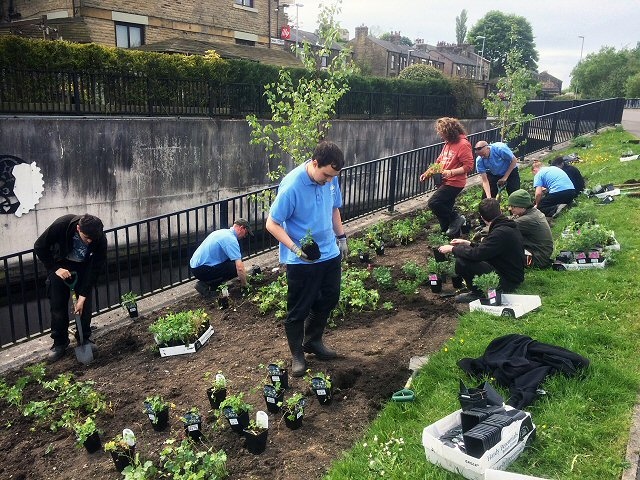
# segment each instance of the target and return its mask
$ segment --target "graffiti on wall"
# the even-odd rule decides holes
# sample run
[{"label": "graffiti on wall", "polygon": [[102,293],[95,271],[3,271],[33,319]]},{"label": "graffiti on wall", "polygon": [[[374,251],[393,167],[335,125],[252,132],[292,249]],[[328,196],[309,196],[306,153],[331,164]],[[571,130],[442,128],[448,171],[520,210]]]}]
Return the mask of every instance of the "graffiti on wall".
[{"label": "graffiti on wall", "polygon": [[34,209],[39,200],[43,196],[44,186],[43,176],[40,169],[35,162],[29,164],[18,157],[10,155],[0,155],[0,213],[5,214],[14,214],[19,217]]}]

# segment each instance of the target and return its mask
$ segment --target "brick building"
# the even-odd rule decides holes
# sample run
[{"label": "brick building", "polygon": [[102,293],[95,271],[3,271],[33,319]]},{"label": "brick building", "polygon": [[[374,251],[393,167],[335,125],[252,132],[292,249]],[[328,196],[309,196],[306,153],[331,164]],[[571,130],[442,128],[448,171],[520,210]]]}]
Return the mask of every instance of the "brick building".
[{"label": "brick building", "polygon": [[562,93],[562,80],[559,79],[551,75],[545,70],[537,75],[539,81],[542,85],[541,98],[551,98]]}]

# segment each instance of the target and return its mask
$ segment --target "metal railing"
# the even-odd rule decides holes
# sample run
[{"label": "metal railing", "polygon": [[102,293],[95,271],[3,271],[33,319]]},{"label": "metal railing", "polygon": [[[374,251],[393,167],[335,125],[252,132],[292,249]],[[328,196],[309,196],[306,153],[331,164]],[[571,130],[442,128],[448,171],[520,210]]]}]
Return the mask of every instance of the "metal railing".
[{"label": "metal railing", "polygon": [[626,99],[624,108],[631,109],[635,109],[640,108],[640,100],[639,98],[635,98],[629,99],[630,98]]},{"label": "metal railing", "polygon": [[[278,244],[265,229],[268,210],[262,206],[261,197],[275,195],[277,186],[270,187],[222,200],[106,230],[109,249],[107,265],[94,291],[94,312],[104,312],[118,308],[122,293],[133,291],[144,297],[192,280],[188,262],[194,250],[210,231],[231,225],[236,218],[242,217],[249,220],[256,235],[242,241],[248,259],[275,248]],[[341,171],[340,180],[343,197],[342,217],[345,222],[384,209],[393,211],[397,204],[424,194],[435,187],[429,182],[420,184],[419,175],[438,158],[443,143],[433,145],[347,167]],[[50,321],[48,303],[45,293],[45,271],[32,249],[0,257],[3,269],[0,281],[0,348],[48,333]],[[624,99],[611,99],[592,103],[535,118],[523,126],[521,140],[527,140],[518,152],[519,156],[546,149],[575,137],[621,121]],[[490,142],[499,141],[499,128],[468,135],[472,145],[481,139]]]},{"label": "metal railing", "polygon": [[[0,73],[0,113],[22,113],[88,115],[196,116],[242,118],[252,113],[261,118],[270,118],[271,113],[264,95],[264,85],[250,84],[230,84],[220,85],[211,80],[154,78],[141,75],[114,73],[62,72],[3,69]],[[453,96],[420,95],[396,93],[368,92],[352,90],[345,94],[337,104],[335,118],[421,118],[455,115],[455,100]]]}]

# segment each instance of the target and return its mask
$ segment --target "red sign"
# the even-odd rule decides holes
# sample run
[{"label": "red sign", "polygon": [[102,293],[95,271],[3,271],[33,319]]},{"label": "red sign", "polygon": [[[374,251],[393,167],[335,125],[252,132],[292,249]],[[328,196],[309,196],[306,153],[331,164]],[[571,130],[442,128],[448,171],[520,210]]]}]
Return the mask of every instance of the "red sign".
[{"label": "red sign", "polygon": [[283,39],[287,39],[287,40],[291,38],[291,27],[287,25],[281,27],[281,34],[280,38]]}]

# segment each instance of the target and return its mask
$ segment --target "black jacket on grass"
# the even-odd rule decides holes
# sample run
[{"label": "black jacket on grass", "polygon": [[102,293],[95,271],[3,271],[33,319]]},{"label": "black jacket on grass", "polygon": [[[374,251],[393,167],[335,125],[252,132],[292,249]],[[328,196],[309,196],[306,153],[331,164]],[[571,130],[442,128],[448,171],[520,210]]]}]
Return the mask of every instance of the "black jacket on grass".
[{"label": "black jacket on grass", "polygon": [[590,362],[587,358],[561,347],[536,341],[526,335],[510,334],[493,340],[487,347],[483,355],[478,358],[463,358],[457,362],[458,366],[469,375],[480,378],[486,376],[494,377],[498,384],[509,389],[511,396],[507,403],[515,408],[522,409],[532,403],[537,397],[536,391],[548,375],[560,373],[570,377],[578,374],[580,369],[588,367]]},{"label": "black jacket on grass", "polygon": [[524,267],[525,263],[523,241],[522,236],[517,227],[516,223],[500,214],[490,225],[488,235],[479,244],[463,245],[454,246],[452,252],[454,256],[473,262],[485,261],[493,267],[503,281],[503,288],[505,283],[514,289],[524,281]]}]

